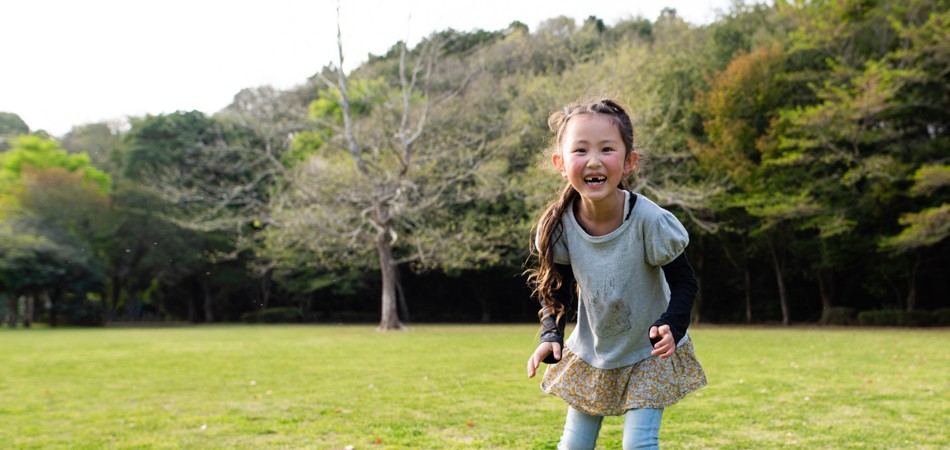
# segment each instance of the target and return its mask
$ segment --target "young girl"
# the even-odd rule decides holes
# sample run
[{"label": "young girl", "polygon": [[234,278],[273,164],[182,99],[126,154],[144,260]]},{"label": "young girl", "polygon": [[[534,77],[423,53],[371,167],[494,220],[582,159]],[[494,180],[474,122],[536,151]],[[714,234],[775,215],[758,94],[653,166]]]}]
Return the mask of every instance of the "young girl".
[{"label": "young girl", "polygon": [[[541,385],[542,391],[562,397],[570,406],[558,449],[594,449],[603,416],[624,416],[623,448],[657,448],[662,410],[707,383],[686,331],[697,286],[692,270],[683,252],[689,240],[686,230],[674,216],[645,197],[624,190],[624,178],[637,169],[638,154],[633,147],[633,127],[629,115],[619,102],[607,99],[585,104],[575,104],[549,116],[548,125],[555,134],[552,162],[567,182],[556,199],[545,208],[534,234],[540,267],[530,270],[529,280],[541,305],[541,342],[526,364],[529,378],[534,376],[541,362],[548,363]],[[567,308],[573,296],[578,297],[577,326],[562,348]]]}]

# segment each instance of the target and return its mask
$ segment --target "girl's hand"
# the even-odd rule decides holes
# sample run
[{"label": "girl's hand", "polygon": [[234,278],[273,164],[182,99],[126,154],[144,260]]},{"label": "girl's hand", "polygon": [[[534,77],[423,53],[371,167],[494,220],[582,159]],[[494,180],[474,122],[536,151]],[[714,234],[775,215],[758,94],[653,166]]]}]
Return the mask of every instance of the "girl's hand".
[{"label": "girl's hand", "polygon": [[554,342],[542,342],[537,348],[536,350],[529,359],[527,363],[527,374],[529,378],[534,377],[538,368],[543,360],[548,356],[546,355],[553,353],[555,359],[560,360],[561,358],[561,344]]},{"label": "girl's hand", "polygon": [[650,353],[654,356],[659,356],[661,360],[671,357],[675,351],[675,343],[669,325],[662,325],[659,327],[654,326],[650,328],[649,335],[650,339],[656,338],[658,335],[662,339],[654,346],[654,350]]}]

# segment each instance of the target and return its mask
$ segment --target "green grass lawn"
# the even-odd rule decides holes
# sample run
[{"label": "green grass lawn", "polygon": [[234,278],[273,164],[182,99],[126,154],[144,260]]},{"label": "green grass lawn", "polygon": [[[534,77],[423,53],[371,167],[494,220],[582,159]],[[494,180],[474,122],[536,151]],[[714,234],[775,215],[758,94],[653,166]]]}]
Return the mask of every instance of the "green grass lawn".
[{"label": "green grass lawn", "polygon": [[[377,333],[371,326],[229,326],[140,329],[42,329],[0,330],[0,448],[311,448],[315,449],[456,448],[526,449],[555,447],[567,408],[561,400],[539,392],[539,378],[526,379],[524,363],[536,344],[535,326],[418,326],[407,332]],[[695,327],[690,331],[710,384],[666,411],[660,436],[663,448],[950,448],[950,334],[948,330]],[[620,448],[621,418],[606,419],[599,448]]]}]

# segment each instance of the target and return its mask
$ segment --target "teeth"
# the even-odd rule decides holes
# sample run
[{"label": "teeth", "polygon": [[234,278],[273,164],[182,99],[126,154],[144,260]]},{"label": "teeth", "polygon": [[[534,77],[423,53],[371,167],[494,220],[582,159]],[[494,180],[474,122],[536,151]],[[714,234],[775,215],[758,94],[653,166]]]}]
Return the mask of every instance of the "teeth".
[{"label": "teeth", "polygon": [[602,182],[606,181],[606,177],[586,177],[585,180],[586,183],[602,183]]}]

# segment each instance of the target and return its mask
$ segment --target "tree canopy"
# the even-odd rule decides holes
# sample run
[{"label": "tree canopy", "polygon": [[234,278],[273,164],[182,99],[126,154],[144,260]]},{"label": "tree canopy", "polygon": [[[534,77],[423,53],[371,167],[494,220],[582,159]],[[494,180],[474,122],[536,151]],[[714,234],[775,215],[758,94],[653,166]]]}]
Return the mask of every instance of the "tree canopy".
[{"label": "tree canopy", "polygon": [[0,291],[28,299],[52,294],[61,304],[92,305],[109,318],[161,317],[212,321],[254,317],[270,307],[290,308],[292,320],[379,320],[384,328],[412,320],[533,320],[535,311],[520,276],[528,257],[529,229],[562,180],[549,169],[547,115],[581,97],[616,96],[632,106],[636,146],[647,166],[636,175],[634,190],[676,213],[692,233],[688,254],[702,283],[693,319],[729,322],[820,321],[835,311],[928,310],[946,308],[950,282],[943,275],[950,256],[950,76],[950,4],[941,0],[902,0],[886,2],[814,2],[736,3],[709,25],[695,27],[669,9],[653,20],[637,17],[606,24],[601,18],[553,17],[532,29],[518,21],[501,30],[438,31],[411,48],[401,41],[347,73],[330,64],[294,88],[250,87],[237,93],[231,105],[211,115],[192,110],[133,118],[128,129],[105,123],[77,127],[59,142],[36,134],[13,113],[0,113]]}]

